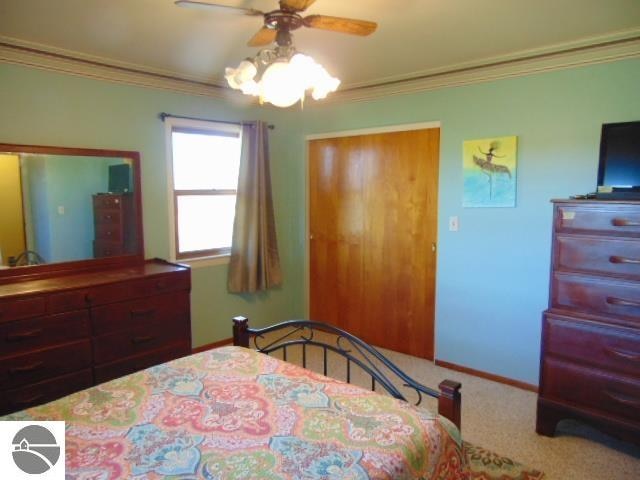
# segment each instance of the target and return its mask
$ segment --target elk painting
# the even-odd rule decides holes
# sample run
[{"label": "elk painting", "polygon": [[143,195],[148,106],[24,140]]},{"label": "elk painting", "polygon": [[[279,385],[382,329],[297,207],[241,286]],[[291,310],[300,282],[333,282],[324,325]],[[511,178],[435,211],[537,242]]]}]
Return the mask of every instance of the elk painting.
[{"label": "elk painting", "polygon": [[463,207],[514,207],[516,196],[516,160],[517,138],[516,136],[477,140],[465,141],[463,147],[463,168],[464,186]]}]

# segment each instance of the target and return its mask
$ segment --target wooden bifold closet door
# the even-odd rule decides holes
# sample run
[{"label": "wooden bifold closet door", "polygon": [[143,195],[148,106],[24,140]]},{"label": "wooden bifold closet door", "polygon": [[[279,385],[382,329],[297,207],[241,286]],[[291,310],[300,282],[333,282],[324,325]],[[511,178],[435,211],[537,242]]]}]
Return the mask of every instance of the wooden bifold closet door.
[{"label": "wooden bifold closet door", "polygon": [[378,346],[433,360],[433,347],[436,257],[439,141],[439,128],[368,135],[315,140],[309,141],[310,295],[310,318],[336,325]]}]

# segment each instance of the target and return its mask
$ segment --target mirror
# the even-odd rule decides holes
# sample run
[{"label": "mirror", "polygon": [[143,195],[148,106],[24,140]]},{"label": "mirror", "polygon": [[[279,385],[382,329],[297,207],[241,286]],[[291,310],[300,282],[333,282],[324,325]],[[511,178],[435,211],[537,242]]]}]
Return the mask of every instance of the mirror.
[{"label": "mirror", "polygon": [[73,262],[122,260],[132,257],[143,257],[139,154],[135,152],[0,144],[0,270],[5,275],[8,269]]}]

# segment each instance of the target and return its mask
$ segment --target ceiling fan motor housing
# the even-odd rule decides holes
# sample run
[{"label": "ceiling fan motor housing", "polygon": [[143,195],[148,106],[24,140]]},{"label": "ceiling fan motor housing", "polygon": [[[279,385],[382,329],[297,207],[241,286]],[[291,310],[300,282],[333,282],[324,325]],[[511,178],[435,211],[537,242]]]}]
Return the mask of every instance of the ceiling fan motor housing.
[{"label": "ceiling fan motor housing", "polygon": [[303,19],[298,13],[277,10],[265,14],[264,19],[265,25],[266,27],[278,30],[283,29],[291,31],[291,30],[295,30],[303,26]]}]

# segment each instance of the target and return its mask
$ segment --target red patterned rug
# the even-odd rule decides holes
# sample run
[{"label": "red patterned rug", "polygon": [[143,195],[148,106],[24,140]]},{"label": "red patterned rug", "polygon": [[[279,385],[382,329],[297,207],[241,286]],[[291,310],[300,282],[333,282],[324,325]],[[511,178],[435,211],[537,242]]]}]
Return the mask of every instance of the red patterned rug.
[{"label": "red patterned rug", "polygon": [[471,480],[537,480],[545,478],[544,473],[530,468],[518,463],[511,459],[472,444],[468,442],[464,442],[463,447],[466,459],[471,472]]}]

